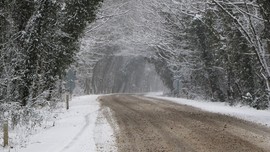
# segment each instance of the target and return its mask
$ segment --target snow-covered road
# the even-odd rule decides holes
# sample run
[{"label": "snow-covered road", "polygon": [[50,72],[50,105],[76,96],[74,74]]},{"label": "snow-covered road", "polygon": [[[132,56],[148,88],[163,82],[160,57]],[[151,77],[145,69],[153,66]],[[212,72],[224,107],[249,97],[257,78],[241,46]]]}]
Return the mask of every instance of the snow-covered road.
[{"label": "snow-covered road", "polygon": [[[154,152],[158,151],[173,152],[222,152],[220,151],[227,152],[270,152],[270,128],[245,121],[232,117],[221,114],[214,113],[201,110],[201,109],[160,99],[145,97],[139,95],[123,94],[121,95],[113,95],[100,97],[101,106],[105,109],[110,108],[115,120],[118,124],[118,128],[116,132],[117,143],[119,152],[144,152],[149,151]],[[209,110],[214,103],[210,103],[208,104]],[[176,99],[180,101],[185,99]]]},{"label": "snow-covered road", "polygon": [[[13,142],[12,148],[3,149],[0,146],[0,152],[80,152],[113,151],[111,152],[117,151],[116,138],[113,132],[118,132],[119,130],[110,108],[101,108],[100,104],[97,100],[99,96],[95,95],[88,96],[75,97],[70,103],[70,110],[60,109],[55,111],[58,115],[54,123],[52,123],[34,134],[29,136],[26,141],[26,144],[18,142]],[[175,98],[163,97],[156,94],[147,95],[149,101],[154,98],[165,99],[183,105],[187,105],[199,108],[205,111],[209,111],[215,113],[219,113],[228,115],[269,126],[270,126],[270,110],[257,110],[244,106],[240,106],[240,105],[232,107],[223,103],[215,102],[199,101]],[[16,132],[12,132],[12,134],[16,134]],[[137,98],[140,99],[139,95]]]},{"label": "snow-covered road", "polygon": [[[91,96],[87,96],[75,97],[70,103],[70,109],[67,111],[59,115],[59,116],[55,122],[55,125],[49,128],[42,130],[38,133],[30,136],[29,142],[26,145],[26,147],[21,147],[15,146],[11,149],[6,149],[3,151],[18,152],[93,152],[98,151],[96,144],[97,144],[105,150],[112,151],[117,151],[113,144],[115,143],[113,135],[113,131],[109,124],[103,116],[102,112],[99,111],[100,107],[98,101],[96,100],[98,96],[93,95]],[[97,125],[97,120],[99,121]]]}]

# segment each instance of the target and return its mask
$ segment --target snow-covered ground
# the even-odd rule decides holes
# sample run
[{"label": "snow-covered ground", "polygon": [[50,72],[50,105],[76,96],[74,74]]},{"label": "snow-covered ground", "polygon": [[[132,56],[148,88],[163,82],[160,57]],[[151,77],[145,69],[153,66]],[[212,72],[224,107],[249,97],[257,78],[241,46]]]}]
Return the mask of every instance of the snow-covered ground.
[{"label": "snow-covered ground", "polygon": [[[13,148],[8,148],[4,149],[0,146],[0,152],[85,152],[108,151],[117,151],[115,139],[113,133],[113,129],[103,114],[105,112],[110,113],[110,109],[102,109],[105,111],[100,111],[100,106],[97,101],[98,95],[92,95],[90,96],[85,96],[75,97],[70,103],[70,109],[67,111],[63,109],[55,111],[58,115],[54,123],[52,122],[45,128],[40,130],[34,134],[29,136],[26,144],[19,145],[12,145]],[[152,93],[145,96],[172,101],[181,104],[188,105],[202,109],[211,112],[224,114],[237,117],[246,120],[266,125],[270,127],[270,110],[258,110],[245,106],[239,105],[232,107],[225,103],[217,102],[198,101],[178,98],[164,97],[160,96],[161,93]]]},{"label": "snow-covered ground", "polygon": [[160,96],[160,92],[155,94],[152,93],[145,96],[150,97],[151,97],[168,100],[177,103],[191,106],[202,109],[203,110],[215,113],[219,113],[227,115],[232,116],[249,121],[264,125],[270,127],[270,110],[257,110],[253,108],[247,106],[239,105],[233,106],[229,106],[227,103],[219,102],[197,101],[179,98],[165,97]]},{"label": "snow-covered ground", "polygon": [[97,151],[97,145],[105,151],[116,151],[115,142],[113,135],[113,130],[109,124],[104,117],[100,109],[99,103],[97,101],[98,96],[93,95],[91,96],[87,96],[75,97],[70,103],[70,109],[61,113],[57,118],[55,122],[49,127],[45,129],[41,130],[37,133],[29,136],[29,139],[24,148],[15,144],[13,148],[0,149],[0,151],[9,152],[93,152]]}]

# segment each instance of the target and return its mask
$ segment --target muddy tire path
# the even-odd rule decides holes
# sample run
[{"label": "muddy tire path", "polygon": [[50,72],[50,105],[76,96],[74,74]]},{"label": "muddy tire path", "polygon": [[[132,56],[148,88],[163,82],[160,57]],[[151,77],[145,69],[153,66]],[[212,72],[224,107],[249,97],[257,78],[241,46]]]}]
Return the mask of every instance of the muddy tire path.
[{"label": "muddy tire path", "polygon": [[114,117],[108,116],[109,121],[110,122],[114,121],[117,125],[113,125],[117,142],[118,151],[121,152],[270,152],[270,129],[266,127],[258,125],[231,117],[219,114],[209,113],[193,107],[182,105],[167,101],[132,95],[112,95],[108,96],[104,96],[99,98],[102,108],[109,108]]}]

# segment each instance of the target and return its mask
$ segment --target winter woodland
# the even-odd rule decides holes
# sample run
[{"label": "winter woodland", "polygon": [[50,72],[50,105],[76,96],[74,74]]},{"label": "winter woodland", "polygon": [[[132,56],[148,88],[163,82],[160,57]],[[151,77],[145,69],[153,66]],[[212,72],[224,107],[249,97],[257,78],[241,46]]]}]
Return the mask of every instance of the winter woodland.
[{"label": "winter woodland", "polygon": [[[12,127],[23,126],[33,127],[43,120],[43,116],[37,111],[41,108],[53,109],[61,99],[63,93],[72,92],[73,88],[66,87],[69,82],[68,74],[71,70],[75,76],[77,92],[88,94],[93,93],[142,92],[152,91],[150,86],[157,84],[157,89],[165,89],[169,95],[191,99],[199,99],[226,102],[232,104],[241,103],[259,109],[268,109],[270,97],[270,0],[264,0],[128,0],[0,0],[0,124],[7,119]],[[138,67],[151,67],[154,80],[146,73],[148,68],[137,69]],[[119,81],[116,76],[120,73],[128,81]],[[142,78],[138,78],[140,71],[134,76],[133,74],[141,70]],[[110,70],[118,72],[105,72]],[[138,65],[135,69],[132,65]],[[146,86],[146,89],[138,89]]]}]

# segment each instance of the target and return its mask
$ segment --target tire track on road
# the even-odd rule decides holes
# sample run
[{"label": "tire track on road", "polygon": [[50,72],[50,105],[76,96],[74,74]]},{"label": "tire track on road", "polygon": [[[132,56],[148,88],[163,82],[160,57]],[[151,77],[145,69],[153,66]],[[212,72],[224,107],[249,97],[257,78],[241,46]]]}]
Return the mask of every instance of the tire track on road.
[{"label": "tire track on road", "polygon": [[103,108],[110,108],[113,113],[113,117],[118,125],[118,134],[116,134],[118,149],[121,152],[145,151],[154,152],[218,152],[237,152],[241,151],[250,152],[266,152],[270,151],[270,146],[269,142],[270,138],[270,129],[266,127],[261,126],[232,117],[203,111],[189,106],[176,104],[169,101],[160,100],[132,95],[113,95],[102,97],[100,101]]}]

